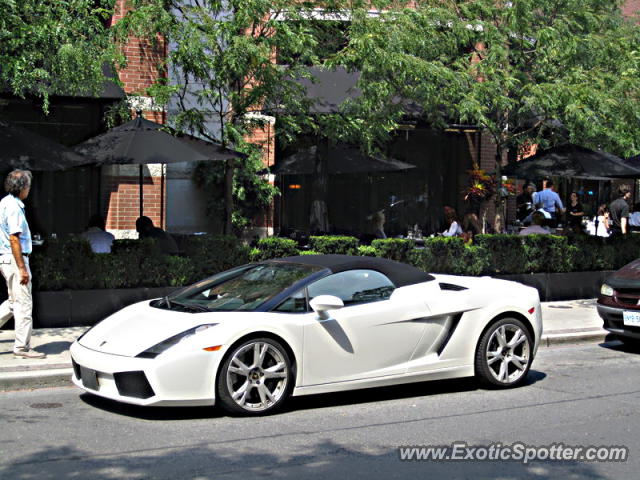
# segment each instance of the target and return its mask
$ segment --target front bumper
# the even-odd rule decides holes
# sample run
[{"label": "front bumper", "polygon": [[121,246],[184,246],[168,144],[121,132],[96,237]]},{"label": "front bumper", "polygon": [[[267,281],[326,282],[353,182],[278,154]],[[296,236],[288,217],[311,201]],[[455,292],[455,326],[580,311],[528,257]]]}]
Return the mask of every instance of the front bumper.
[{"label": "front bumper", "polygon": [[172,353],[166,352],[153,359],[127,357],[99,352],[83,346],[76,341],[70,349],[74,370],[72,381],[78,387],[90,393],[117,401],[138,405],[171,406],[211,405],[215,404],[215,376],[220,358],[220,352],[209,352],[201,351]]},{"label": "front bumper", "polygon": [[597,304],[597,310],[599,315],[603,320],[603,328],[608,331],[614,334],[630,338],[640,339],[640,327],[628,326],[623,324],[623,308],[618,308]]}]

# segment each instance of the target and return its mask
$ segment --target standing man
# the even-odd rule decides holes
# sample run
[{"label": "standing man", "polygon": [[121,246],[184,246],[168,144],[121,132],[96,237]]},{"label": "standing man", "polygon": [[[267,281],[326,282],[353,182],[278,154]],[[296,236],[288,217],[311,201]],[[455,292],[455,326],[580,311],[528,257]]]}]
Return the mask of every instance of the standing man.
[{"label": "standing man", "polygon": [[609,207],[610,223],[611,234],[613,235],[626,234],[628,230],[628,222],[630,211],[628,201],[631,196],[631,189],[628,185],[622,184],[618,190],[618,198],[611,203]]},{"label": "standing man", "polygon": [[32,307],[31,274],[29,266],[29,257],[32,251],[32,239],[25,215],[23,201],[29,195],[32,179],[31,171],[21,170],[15,170],[7,175],[5,182],[5,189],[8,194],[0,202],[0,270],[7,283],[8,298],[0,307],[0,327],[13,315],[15,322],[15,342],[13,352],[15,357],[32,358],[43,358],[47,356],[30,348],[30,343],[33,324],[32,317]]},{"label": "standing man", "polygon": [[549,222],[549,226],[553,228],[557,227],[558,219],[558,214],[564,213],[565,210],[562,202],[558,194],[553,189],[554,185],[552,180],[547,180],[543,190],[534,194],[533,198],[535,203],[542,203],[543,210],[552,216]]}]

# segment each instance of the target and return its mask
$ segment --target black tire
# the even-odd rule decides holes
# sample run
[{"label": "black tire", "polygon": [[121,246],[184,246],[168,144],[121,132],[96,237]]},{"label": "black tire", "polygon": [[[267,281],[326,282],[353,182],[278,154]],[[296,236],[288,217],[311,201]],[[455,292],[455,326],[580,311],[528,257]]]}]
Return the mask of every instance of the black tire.
[{"label": "black tire", "polygon": [[[513,318],[502,318],[489,326],[482,335],[478,344],[475,357],[475,374],[479,381],[486,386],[497,388],[509,388],[517,386],[525,380],[533,360],[533,342],[530,332],[521,321]],[[523,338],[522,342],[510,349],[507,345],[516,338],[516,332],[520,332],[518,339]],[[498,336],[506,340],[506,346],[500,345]],[[505,367],[506,373],[501,369]],[[523,364],[522,359],[526,359]]]},{"label": "black tire", "polygon": [[[247,416],[268,415],[280,410],[292,392],[295,376],[291,360],[285,348],[276,340],[269,338],[252,338],[232,348],[226,355],[218,372],[216,383],[216,400],[220,407],[228,413]],[[267,348],[264,358],[264,363],[256,364],[256,344]],[[237,364],[238,359],[244,366],[249,367],[247,374],[230,372],[230,368],[237,370],[245,370]],[[241,397],[236,400],[232,394],[244,392]],[[268,378],[269,375],[283,375],[277,378]],[[273,400],[266,395],[267,390],[272,396]],[[252,357],[252,364],[249,363],[248,357]],[[284,363],[282,368],[277,367]],[[241,389],[246,386],[245,390]]]}]

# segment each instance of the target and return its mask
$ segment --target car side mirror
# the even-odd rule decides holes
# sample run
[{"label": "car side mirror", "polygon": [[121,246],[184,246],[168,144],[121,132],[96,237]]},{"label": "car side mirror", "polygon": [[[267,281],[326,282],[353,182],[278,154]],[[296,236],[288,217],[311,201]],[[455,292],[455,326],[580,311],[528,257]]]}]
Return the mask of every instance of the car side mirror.
[{"label": "car side mirror", "polygon": [[342,308],[344,305],[343,301],[339,298],[335,296],[329,295],[321,295],[312,299],[309,303],[311,307],[321,319],[325,320],[329,318],[328,311]]}]

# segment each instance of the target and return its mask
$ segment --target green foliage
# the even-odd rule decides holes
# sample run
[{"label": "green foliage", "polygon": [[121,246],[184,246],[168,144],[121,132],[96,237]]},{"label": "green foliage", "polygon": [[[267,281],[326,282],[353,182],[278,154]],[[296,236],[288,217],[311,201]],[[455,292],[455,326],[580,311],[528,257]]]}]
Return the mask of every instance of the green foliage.
[{"label": "green foliage", "polygon": [[[619,244],[620,241],[613,242],[609,239],[598,237],[580,235],[570,237],[568,241],[573,248],[573,269],[576,271],[584,271],[607,270],[617,269],[624,264],[618,258],[626,255],[621,253],[628,250]],[[632,235],[630,240],[632,244],[636,242]],[[633,252],[632,248],[627,251]]]},{"label": "green foliage", "polygon": [[249,254],[249,258],[250,262],[257,262],[261,261],[263,257],[263,252],[258,248],[254,247],[250,250]]},{"label": "green foliage", "polygon": [[199,279],[207,277],[236,266],[248,263],[251,250],[248,246],[242,244],[236,237],[229,236],[199,235],[197,236],[186,236],[181,243],[181,250],[183,255],[193,261],[195,269],[195,279]]},{"label": "green foliage", "polygon": [[[278,124],[277,133],[281,139],[293,139],[303,130],[313,129],[314,117],[309,114],[310,101],[298,79],[311,77],[307,66],[319,62],[327,53],[322,39],[332,34],[311,19],[314,15],[315,2],[292,2],[288,0],[232,0],[224,2],[194,2],[190,0],[131,0],[132,9],[114,27],[117,36],[123,43],[130,34],[152,41],[161,36],[174,47],[169,50],[166,62],[175,74],[170,82],[160,78],[148,92],[161,105],[172,99],[177,109],[171,120],[177,128],[205,138],[217,140],[249,155],[247,159],[227,162],[226,168],[233,168],[233,186],[224,174],[225,165],[209,162],[195,171],[195,178],[211,196],[208,206],[210,215],[233,221],[236,230],[246,227],[256,214],[269,205],[276,191],[265,176],[257,173],[265,168],[260,161],[271,145],[251,145],[248,141],[254,131],[273,136],[276,131],[271,118],[263,114],[271,109],[291,114]],[[348,5],[364,3],[332,0],[322,4],[324,14],[347,11]],[[233,191],[233,206],[224,200],[224,191]],[[277,52],[280,64],[273,61]],[[223,222],[227,234],[229,222]]]},{"label": "green foliage", "polygon": [[411,263],[411,254],[414,249],[415,244],[412,240],[387,238],[388,239],[379,239],[373,240],[371,245],[378,252],[378,256],[407,263]]},{"label": "green foliage", "polygon": [[[190,236],[181,240],[184,256],[164,256],[154,240],[121,240],[114,242],[113,254],[94,254],[85,239],[75,238],[49,240],[32,257],[31,266],[34,278],[34,289],[40,291],[52,290],[183,286],[222,271],[248,262],[295,255],[317,255],[323,253],[315,249],[297,252],[296,243],[290,239],[270,238],[260,240],[257,248],[250,249],[233,237],[215,236]],[[617,239],[605,239],[585,236],[563,237],[548,235],[532,235],[524,237],[509,235],[482,235],[476,237],[476,245],[468,245],[459,237],[446,238],[440,237],[425,239],[425,247],[417,250],[411,240],[392,239],[376,240],[373,246],[361,246],[356,249],[358,255],[383,257],[412,264],[427,272],[463,275],[584,271],[617,269],[640,256],[640,239],[633,235]],[[341,244],[333,237],[314,237],[317,245],[351,245],[351,241]]]},{"label": "green foliage", "polygon": [[234,237],[198,236],[188,236],[181,241],[184,257],[163,255],[156,241],[152,239],[138,240],[115,240],[111,254],[96,254],[92,252],[88,243],[83,239],[75,237],[47,241],[44,246],[36,251],[31,262],[34,278],[34,289],[41,290],[121,288],[182,286],[230,268],[247,263],[249,259],[249,248],[243,245]]},{"label": "green foliage", "polygon": [[[481,126],[492,136],[500,151],[526,143],[546,146],[566,141],[606,150],[624,156],[635,155],[640,147],[640,132],[637,128],[637,101],[640,91],[640,57],[637,50],[640,28],[631,20],[623,19],[620,7],[623,1],[583,0],[520,0],[508,3],[493,0],[451,1],[426,0],[415,3],[415,8],[407,8],[408,2],[389,2],[385,11],[374,17],[354,11],[348,46],[328,62],[363,72],[357,85],[361,94],[345,107],[363,137],[370,140],[395,129],[409,106],[420,105],[433,126],[444,126],[452,121]],[[409,101],[397,102],[398,97]]]},{"label": "green foliage", "polygon": [[616,237],[611,240],[612,246],[615,252],[614,268],[617,269],[638,258],[640,258],[640,235],[636,234],[632,234],[622,238]]},{"label": "green foliage", "polygon": [[517,235],[477,235],[474,240],[475,244],[485,250],[492,273],[521,273],[527,271],[528,257],[522,239],[524,237]]},{"label": "green foliage", "polygon": [[362,246],[359,246],[357,251],[357,255],[362,256],[369,256],[374,257],[378,256],[378,252],[376,248],[372,246],[364,245],[360,245]]},{"label": "green foliage", "polygon": [[[274,197],[277,192],[277,188],[264,179],[260,172],[264,170],[261,153],[258,148],[243,141],[235,145],[236,150],[248,153],[248,157],[244,159],[238,159],[234,171],[233,184],[232,188],[234,208],[232,222],[235,231],[240,232],[245,228],[249,226],[252,219],[269,208]],[[215,162],[207,161],[198,163],[191,174],[195,183],[206,193],[207,213],[210,218],[224,218],[225,212],[224,194],[226,162]]]},{"label": "green foliage", "polygon": [[553,273],[571,271],[575,254],[574,248],[568,245],[567,238],[562,236],[548,235],[525,235],[522,239],[527,260],[527,265],[525,271],[530,273],[547,272]]},{"label": "green foliage", "polygon": [[99,265],[87,242],[81,239],[74,238],[67,241],[52,239],[47,241],[43,247],[31,258],[30,265],[33,276],[33,288],[37,290],[57,290],[63,288],[83,289],[85,285],[94,283],[96,275],[100,272]]},{"label": "green foliage", "polygon": [[112,17],[115,0],[84,0],[62,1],[20,0],[0,0],[0,85],[7,87],[12,94],[23,98],[28,95],[34,95],[43,101],[44,111],[48,110],[49,95],[99,94],[104,82],[103,63],[113,64],[119,57],[106,22]]},{"label": "green foliage", "polygon": [[297,244],[294,240],[286,238],[274,237],[269,237],[258,240],[257,247],[260,252],[260,256],[253,261],[272,259],[273,258],[280,258],[298,255]]},{"label": "green foliage", "polygon": [[414,263],[417,267],[429,272],[436,273],[442,273],[462,275],[479,275],[488,268],[488,257],[486,252],[483,248],[475,246],[469,246],[465,244],[462,238],[452,237],[437,237],[433,238],[425,239],[425,245],[423,249],[414,251]]},{"label": "green foliage", "polygon": [[322,254],[333,254],[356,255],[359,243],[358,238],[346,236],[311,236],[309,240],[309,245],[311,249]]}]

